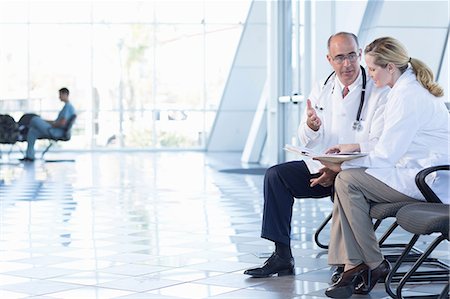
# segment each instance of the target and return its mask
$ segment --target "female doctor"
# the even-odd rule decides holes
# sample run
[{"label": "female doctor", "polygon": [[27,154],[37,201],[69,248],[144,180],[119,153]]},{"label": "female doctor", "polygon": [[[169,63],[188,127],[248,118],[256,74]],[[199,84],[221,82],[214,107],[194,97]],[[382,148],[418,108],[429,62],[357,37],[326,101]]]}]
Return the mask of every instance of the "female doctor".
[{"label": "female doctor", "polygon": [[[389,263],[383,259],[374,231],[369,211],[371,202],[392,202],[425,200],[415,184],[415,175],[424,168],[442,164],[448,164],[450,160],[448,150],[450,146],[449,115],[444,103],[439,97],[443,96],[443,89],[434,82],[431,70],[422,61],[410,57],[402,44],[390,37],[384,37],[375,40],[365,48],[365,58],[369,73],[377,87],[391,86],[384,112],[384,126],[379,141],[367,156],[342,163],[324,163],[329,169],[339,172],[335,182],[335,197],[328,259],[329,265],[345,265],[344,271],[340,279],[328,288],[325,293],[328,297],[339,298],[350,297],[353,293],[368,294],[379,279],[386,277],[390,269]],[[444,194],[448,192],[448,177],[440,176],[431,178],[431,186],[440,198],[449,199]],[[351,151],[359,151],[358,144],[344,144],[332,147],[328,152]],[[355,290],[356,279],[361,276],[366,278],[363,287]]]}]

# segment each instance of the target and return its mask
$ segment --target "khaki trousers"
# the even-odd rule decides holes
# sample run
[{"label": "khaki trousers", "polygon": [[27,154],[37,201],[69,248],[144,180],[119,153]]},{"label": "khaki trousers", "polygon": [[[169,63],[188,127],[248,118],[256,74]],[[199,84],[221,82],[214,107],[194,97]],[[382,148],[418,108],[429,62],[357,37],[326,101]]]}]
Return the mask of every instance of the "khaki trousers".
[{"label": "khaki trousers", "polygon": [[357,265],[361,263],[374,263],[381,262],[383,259],[373,227],[372,219],[369,214],[371,203],[385,203],[405,201],[417,202],[419,201],[407,196],[391,188],[382,182],[365,172],[363,168],[349,169],[341,171],[336,178],[335,183],[335,191],[331,233],[328,255],[328,263],[331,265]]}]

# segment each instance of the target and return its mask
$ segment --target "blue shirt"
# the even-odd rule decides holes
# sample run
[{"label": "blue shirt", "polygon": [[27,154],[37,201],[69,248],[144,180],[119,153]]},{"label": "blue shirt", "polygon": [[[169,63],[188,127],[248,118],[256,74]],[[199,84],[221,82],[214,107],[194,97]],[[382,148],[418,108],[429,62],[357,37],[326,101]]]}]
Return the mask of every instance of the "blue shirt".
[{"label": "blue shirt", "polygon": [[73,106],[70,102],[67,102],[59,113],[57,119],[54,121],[57,122],[61,120],[61,119],[65,119],[67,122],[74,114],[75,116],[75,110]]}]

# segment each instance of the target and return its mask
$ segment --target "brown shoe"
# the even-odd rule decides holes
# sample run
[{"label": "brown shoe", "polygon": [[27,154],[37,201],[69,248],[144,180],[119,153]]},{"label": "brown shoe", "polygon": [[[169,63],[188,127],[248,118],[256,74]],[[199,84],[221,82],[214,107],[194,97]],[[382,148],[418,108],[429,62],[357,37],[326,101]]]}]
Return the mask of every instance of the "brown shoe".
[{"label": "brown shoe", "polygon": [[352,296],[354,292],[357,283],[361,278],[362,275],[365,279],[367,277],[369,269],[366,264],[362,263],[354,268],[347,271],[343,272],[339,280],[328,288],[325,292],[326,296],[333,298],[348,298]]},{"label": "brown shoe", "polygon": [[389,273],[391,269],[390,263],[385,259],[378,267],[370,271],[369,270],[368,283],[362,283],[356,286],[355,291],[354,289],[354,294],[361,294],[365,295],[369,293],[373,288],[379,280],[385,281],[384,280]]}]

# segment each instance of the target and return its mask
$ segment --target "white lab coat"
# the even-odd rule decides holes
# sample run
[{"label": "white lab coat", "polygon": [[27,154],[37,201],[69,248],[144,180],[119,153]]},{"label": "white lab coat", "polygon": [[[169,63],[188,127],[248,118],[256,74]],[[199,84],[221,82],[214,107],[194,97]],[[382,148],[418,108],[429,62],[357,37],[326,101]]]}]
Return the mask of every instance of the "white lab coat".
[{"label": "white lab coat", "polygon": [[[385,183],[392,188],[406,195],[421,200],[425,200],[415,184],[415,175],[424,168],[444,164],[449,164],[450,132],[449,126],[450,118],[442,98],[437,98],[430,94],[417,80],[415,75],[411,69],[407,69],[397,81],[389,93],[384,112],[384,127],[378,143],[368,156],[343,163],[342,168],[368,167],[366,172]],[[440,172],[427,176],[427,182],[436,194],[444,201],[449,202],[449,179],[448,172]]]},{"label": "white lab coat", "polygon": [[[360,103],[362,86],[362,71],[353,84],[349,86],[350,92],[343,100],[342,95],[343,84],[339,82],[338,76],[333,75],[324,87],[324,81],[315,84],[309,97],[313,106],[322,122],[320,129],[315,132],[306,125],[306,110],[298,129],[298,134],[301,146],[310,148],[317,152],[321,153],[333,145],[347,143],[359,143],[362,152],[367,152],[371,150],[377,142],[383,127],[383,112],[387,94],[390,88],[376,88],[373,83],[366,70],[367,78],[365,100],[361,116],[361,120],[362,130],[353,130],[352,126],[356,119],[358,108]],[[317,172],[323,165],[316,161],[304,159],[311,173]]]}]

